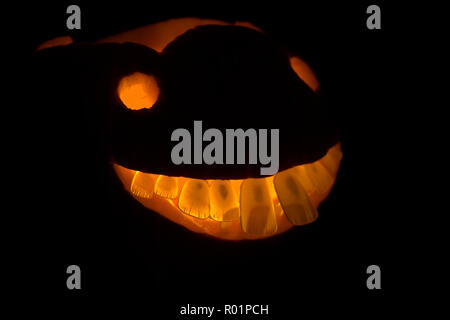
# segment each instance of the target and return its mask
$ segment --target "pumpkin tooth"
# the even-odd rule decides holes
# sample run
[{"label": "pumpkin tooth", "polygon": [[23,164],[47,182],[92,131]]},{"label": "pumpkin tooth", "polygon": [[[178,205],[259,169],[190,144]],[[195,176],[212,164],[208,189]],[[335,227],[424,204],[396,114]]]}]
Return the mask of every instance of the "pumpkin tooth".
[{"label": "pumpkin tooth", "polygon": [[274,210],[273,201],[271,197],[267,180],[262,178],[257,179],[245,179],[241,185],[240,200],[241,228],[245,233],[256,235],[267,235],[275,233],[277,229],[276,215]]},{"label": "pumpkin tooth", "polygon": [[297,172],[306,190],[310,190],[316,193],[321,196],[325,196],[330,190],[333,184],[334,180],[327,169],[320,163],[313,163],[307,164],[300,166]]},{"label": "pumpkin tooth", "polygon": [[331,175],[335,177],[336,176],[339,169],[341,158],[342,160],[342,153],[340,145],[340,143],[339,143],[329,149],[327,153],[324,157],[320,159],[320,163],[329,171]]},{"label": "pumpkin tooth", "polygon": [[162,197],[170,199],[174,199],[177,197],[178,193],[178,181],[176,177],[172,177],[161,175],[159,175],[155,184],[154,191],[155,194],[161,197]]},{"label": "pumpkin tooth", "polygon": [[274,184],[276,192],[282,208],[286,216],[291,223],[295,225],[304,225],[312,222],[316,220],[318,216],[317,210],[311,203],[310,199],[303,186],[295,168],[293,168],[281,172],[275,175],[274,180]]},{"label": "pumpkin tooth", "polygon": [[239,218],[239,203],[230,181],[224,180],[211,180],[209,183],[209,188],[211,205],[211,209],[210,214],[211,218],[217,221],[232,221]]},{"label": "pumpkin tooth", "polygon": [[204,219],[208,218],[210,213],[210,203],[208,185],[205,180],[194,179],[190,179],[184,184],[179,197],[178,206],[181,211],[189,215],[197,218]]},{"label": "pumpkin tooth", "polygon": [[151,199],[153,195],[154,184],[155,184],[153,176],[150,174],[143,173],[139,171],[137,171],[134,175],[131,183],[130,190],[133,195],[137,196],[142,198]]}]

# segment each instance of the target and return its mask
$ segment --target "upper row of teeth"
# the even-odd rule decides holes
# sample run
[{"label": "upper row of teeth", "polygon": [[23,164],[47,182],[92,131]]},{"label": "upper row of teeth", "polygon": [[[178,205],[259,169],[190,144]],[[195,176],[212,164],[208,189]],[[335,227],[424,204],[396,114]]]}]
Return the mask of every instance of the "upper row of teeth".
[{"label": "upper row of teeth", "polygon": [[320,163],[308,164],[308,169],[304,166],[298,166],[278,173],[273,177],[241,180],[207,180],[180,178],[168,176],[148,174],[136,171],[131,184],[131,192],[136,196],[149,199],[155,195],[159,197],[174,200],[181,212],[190,216],[201,219],[211,218],[216,221],[232,221],[240,218],[241,227],[244,232],[255,235],[267,235],[277,232],[277,219],[276,208],[281,206],[282,211],[293,225],[303,225],[313,222],[318,216],[316,208],[311,202],[308,192],[326,193],[333,183],[334,179],[325,167]]}]

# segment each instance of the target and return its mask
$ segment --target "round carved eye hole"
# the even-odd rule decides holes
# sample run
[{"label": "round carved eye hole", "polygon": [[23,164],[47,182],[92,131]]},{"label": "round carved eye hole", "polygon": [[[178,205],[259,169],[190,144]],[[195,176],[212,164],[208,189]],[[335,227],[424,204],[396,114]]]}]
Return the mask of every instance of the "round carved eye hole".
[{"label": "round carved eye hole", "polygon": [[158,99],[160,90],[157,84],[156,77],[138,72],[132,74],[124,77],[120,81],[118,87],[118,94],[121,101],[128,109],[137,110],[147,108],[147,109],[151,108]]},{"label": "round carved eye hole", "polygon": [[299,78],[303,80],[313,91],[317,92],[317,91],[319,87],[319,83],[314,73],[310,67],[303,60],[295,56],[290,58],[290,63],[292,68]]}]

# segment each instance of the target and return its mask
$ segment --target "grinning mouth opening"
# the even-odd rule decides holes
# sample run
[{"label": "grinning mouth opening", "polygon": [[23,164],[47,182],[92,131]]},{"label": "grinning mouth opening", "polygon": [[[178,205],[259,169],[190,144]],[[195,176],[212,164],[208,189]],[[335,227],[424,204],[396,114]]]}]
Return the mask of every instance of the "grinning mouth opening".
[{"label": "grinning mouth opening", "polygon": [[339,143],[328,150],[325,156],[314,162],[293,167],[268,177],[233,180],[208,180],[169,176],[141,172],[126,168],[114,163],[114,168],[125,189],[140,203],[145,207],[158,213],[168,219],[185,227],[194,232],[204,233],[217,238],[229,240],[257,239],[264,238],[285,232],[294,226],[306,225],[316,220],[318,216],[317,209],[322,201],[328,196],[334,184],[342,157],[341,147]]}]

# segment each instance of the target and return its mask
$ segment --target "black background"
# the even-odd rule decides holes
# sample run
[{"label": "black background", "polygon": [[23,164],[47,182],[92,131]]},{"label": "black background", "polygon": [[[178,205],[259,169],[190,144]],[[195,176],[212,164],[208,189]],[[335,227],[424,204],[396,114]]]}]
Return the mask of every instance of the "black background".
[{"label": "black background", "polygon": [[[116,195],[113,212],[95,212],[90,208],[76,213],[66,207],[77,195],[67,194],[67,203],[54,212],[45,209],[33,211],[31,215],[42,214],[42,219],[33,217],[33,231],[30,235],[31,261],[39,260],[42,270],[36,298],[44,296],[56,304],[79,310],[106,301],[105,312],[132,300],[132,308],[143,307],[145,317],[163,319],[184,318],[178,315],[180,306],[188,304],[220,307],[224,304],[269,304],[271,319],[300,318],[306,311],[355,313],[361,315],[386,310],[401,291],[401,260],[406,251],[396,222],[405,210],[397,200],[400,192],[397,181],[403,179],[395,169],[401,162],[397,132],[401,108],[393,99],[395,88],[391,70],[397,65],[390,49],[397,40],[396,9],[378,1],[382,11],[382,30],[366,29],[366,9],[370,2],[328,4],[324,2],[312,4],[300,1],[295,5],[291,3],[235,3],[185,4],[150,1],[138,4],[127,1],[120,4],[80,2],[82,30],[66,31],[67,6],[73,3],[37,4],[28,8],[32,14],[28,21],[33,27],[28,30],[26,44],[30,54],[43,41],[62,35],[71,35],[76,42],[91,41],[132,28],[175,17],[193,16],[231,21],[249,21],[283,42],[303,57],[316,73],[325,96],[339,124],[344,157],[335,187],[329,197],[319,209],[319,220],[312,224],[269,239],[249,242],[226,242],[195,234],[137,206],[125,193]],[[66,267],[72,264],[80,265],[82,272],[82,290],[66,290]],[[382,272],[382,290],[368,290],[366,286],[366,267],[372,264],[380,265]],[[52,189],[64,184],[64,172],[48,176],[58,181],[44,181],[48,201],[52,201]],[[118,190],[121,186],[112,174],[110,190]],[[45,107],[45,102],[35,102],[33,107]]]}]

